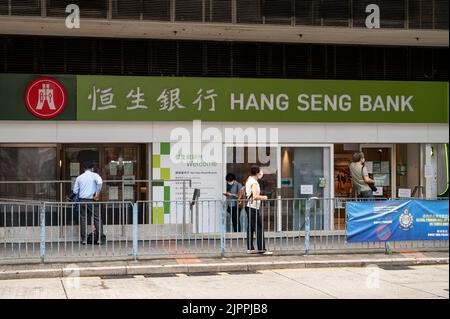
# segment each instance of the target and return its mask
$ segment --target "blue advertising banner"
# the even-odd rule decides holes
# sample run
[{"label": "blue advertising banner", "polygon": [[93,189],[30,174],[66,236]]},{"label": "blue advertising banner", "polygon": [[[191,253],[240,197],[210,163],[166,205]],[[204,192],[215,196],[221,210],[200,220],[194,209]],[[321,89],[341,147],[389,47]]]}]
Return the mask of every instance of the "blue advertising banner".
[{"label": "blue advertising banner", "polygon": [[347,220],[347,242],[375,242],[398,241],[421,240],[449,240],[448,228],[449,222],[449,200],[383,200],[385,201],[353,202],[347,202],[346,208]]}]

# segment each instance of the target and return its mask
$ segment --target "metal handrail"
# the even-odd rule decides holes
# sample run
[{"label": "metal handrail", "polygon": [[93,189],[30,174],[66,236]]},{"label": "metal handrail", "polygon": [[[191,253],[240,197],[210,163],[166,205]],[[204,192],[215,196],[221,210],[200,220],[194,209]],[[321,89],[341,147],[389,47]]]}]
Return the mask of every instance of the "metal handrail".
[{"label": "metal handrail", "polygon": [[[124,179],[118,179],[116,180],[102,180],[102,181],[107,183],[118,182],[189,182],[189,187],[192,187],[192,180],[190,179],[164,179],[166,180],[160,179],[139,180],[133,179],[128,180]],[[69,180],[55,180],[33,181],[6,181],[0,180],[0,184],[40,184],[61,183],[70,183],[73,181]]]}]

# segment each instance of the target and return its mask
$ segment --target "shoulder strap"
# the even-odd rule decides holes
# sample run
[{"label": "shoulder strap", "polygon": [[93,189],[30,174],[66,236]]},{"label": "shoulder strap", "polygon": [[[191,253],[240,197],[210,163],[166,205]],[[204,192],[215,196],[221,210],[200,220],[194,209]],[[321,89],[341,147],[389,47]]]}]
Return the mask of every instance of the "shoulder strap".
[{"label": "shoulder strap", "polygon": [[247,198],[247,200],[252,200],[253,198],[253,194],[252,187],[254,184],[254,182],[251,186],[250,184],[250,194]]},{"label": "shoulder strap", "polygon": [[361,173],[362,179],[364,183],[368,185],[365,180],[364,177],[363,170],[365,166],[363,165],[362,164]]}]

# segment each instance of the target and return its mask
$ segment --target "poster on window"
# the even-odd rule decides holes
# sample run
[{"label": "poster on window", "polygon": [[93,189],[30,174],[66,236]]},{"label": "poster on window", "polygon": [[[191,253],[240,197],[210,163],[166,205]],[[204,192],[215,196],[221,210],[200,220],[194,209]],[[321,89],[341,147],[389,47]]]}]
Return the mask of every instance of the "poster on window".
[{"label": "poster on window", "polygon": [[[221,208],[220,202],[223,198],[222,191],[225,181],[222,175],[222,164],[214,161],[204,159],[201,155],[189,154],[170,154],[173,152],[172,143],[153,143],[152,154],[152,179],[156,181],[152,185],[152,197],[155,204],[152,212],[154,221],[158,223],[183,223],[183,215],[185,218],[184,222],[193,224],[199,232],[206,232],[219,229]],[[190,203],[193,197],[194,189],[200,189],[200,194],[198,207],[191,207]]]},{"label": "poster on window", "polygon": [[375,181],[375,186],[382,186],[389,187],[390,185],[390,174],[375,174],[374,173],[373,178]]}]

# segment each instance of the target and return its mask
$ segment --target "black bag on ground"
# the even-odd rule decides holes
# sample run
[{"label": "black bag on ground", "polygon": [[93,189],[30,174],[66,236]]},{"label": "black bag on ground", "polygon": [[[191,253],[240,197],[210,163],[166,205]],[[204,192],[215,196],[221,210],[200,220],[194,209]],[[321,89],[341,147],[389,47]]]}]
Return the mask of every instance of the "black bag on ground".
[{"label": "black bag on ground", "polygon": [[[87,244],[97,244],[98,242],[98,235],[96,231],[95,230],[87,236],[87,241],[86,239]],[[101,243],[105,243],[106,241],[106,235],[104,234],[102,234],[101,239]]]}]

